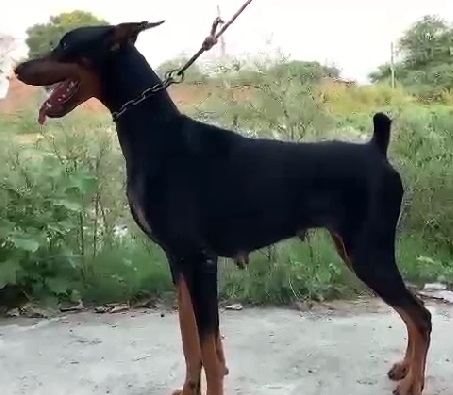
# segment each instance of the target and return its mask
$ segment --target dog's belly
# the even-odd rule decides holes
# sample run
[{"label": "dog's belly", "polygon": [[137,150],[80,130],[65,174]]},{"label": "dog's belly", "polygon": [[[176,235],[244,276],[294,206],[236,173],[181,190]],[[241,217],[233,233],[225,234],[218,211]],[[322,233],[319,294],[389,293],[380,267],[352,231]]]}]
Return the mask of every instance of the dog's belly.
[{"label": "dog's belly", "polygon": [[228,200],[217,201],[210,207],[215,207],[207,216],[208,220],[204,221],[202,232],[212,250],[220,256],[234,257],[239,254],[248,253],[286,239],[303,236],[306,230],[312,228],[322,228],[334,229],[337,221],[343,216],[342,211],[341,195],[336,190],[319,191],[300,193],[293,193],[283,188],[274,189],[267,193],[248,192],[244,194],[242,189]]},{"label": "dog's belly", "polygon": [[245,219],[235,220],[233,218],[217,221],[204,229],[204,234],[208,245],[218,256],[233,257],[260,249],[274,243],[297,236],[310,226],[309,225],[287,216],[278,217],[273,215],[268,216],[259,216]]}]

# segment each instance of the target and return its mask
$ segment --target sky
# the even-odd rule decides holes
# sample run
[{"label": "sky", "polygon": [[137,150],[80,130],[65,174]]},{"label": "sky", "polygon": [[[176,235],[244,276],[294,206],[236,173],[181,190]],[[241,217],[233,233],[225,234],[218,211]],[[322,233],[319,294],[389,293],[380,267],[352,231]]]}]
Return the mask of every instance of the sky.
[{"label": "sky", "polygon": [[[230,55],[241,55],[272,54],[278,49],[295,59],[306,60],[316,60],[324,64],[333,64],[341,70],[343,77],[354,79],[362,83],[367,82],[367,74],[390,59],[390,42],[397,40],[412,23],[426,14],[435,14],[453,23],[453,1],[449,0],[382,0],[376,1],[350,0],[254,0],[247,9],[225,33],[226,49]],[[216,5],[220,6],[223,19],[229,19],[245,0],[130,0],[119,2],[108,0],[13,0],[0,14],[0,33],[5,33],[24,40],[26,28],[38,22],[46,22],[50,16],[76,9],[86,10],[112,23],[147,20],[152,21],[165,19],[166,23],[155,29],[142,33],[136,45],[153,67],[184,52],[191,54],[198,50],[203,39],[207,34],[216,15]]]}]

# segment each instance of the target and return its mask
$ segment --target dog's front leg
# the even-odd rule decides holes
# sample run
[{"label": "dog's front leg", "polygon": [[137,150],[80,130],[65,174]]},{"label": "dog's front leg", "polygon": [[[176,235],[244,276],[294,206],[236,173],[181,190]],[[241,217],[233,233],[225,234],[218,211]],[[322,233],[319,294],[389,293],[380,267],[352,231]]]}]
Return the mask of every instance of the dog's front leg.
[{"label": "dog's front leg", "polygon": [[212,257],[204,253],[191,254],[190,258],[183,259],[181,265],[182,276],[192,303],[193,311],[198,332],[202,364],[206,375],[207,395],[223,395],[223,383],[224,375],[228,373],[225,361],[219,330],[218,295],[217,292],[217,257]]},{"label": "dog's front leg", "polygon": [[201,367],[202,369],[201,352],[198,331],[195,315],[191,298],[184,275],[180,274],[176,280],[178,301],[178,311],[184,356],[186,365],[186,376],[184,382],[183,389],[174,391],[172,395],[201,395]]},{"label": "dog's front leg", "polygon": [[182,261],[168,251],[166,251],[167,258],[170,266],[173,281],[177,289],[178,311],[179,321],[182,340],[183,351],[186,367],[186,374],[182,390],[175,390],[172,395],[201,395],[201,370],[202,366],[201,357],[201,352],[197,324],[192,299],[189,290],[187,280],[182,271]]}]

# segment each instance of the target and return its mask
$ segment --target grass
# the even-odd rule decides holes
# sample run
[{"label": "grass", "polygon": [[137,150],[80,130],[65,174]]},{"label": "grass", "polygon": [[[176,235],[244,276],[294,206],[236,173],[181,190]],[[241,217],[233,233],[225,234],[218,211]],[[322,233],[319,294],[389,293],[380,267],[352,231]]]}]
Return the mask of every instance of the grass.
[{"label": "grass", "polygon": [[[0,304],[4,303],[2,290],[12,287],[27,291],[27,295],[37,302],[76,300],[80,298],[87,304],[119,302],[148,298],[170,300],[174,297],[169,268],[162,250],[143,237],[132,222],[124,197],[124,164],[116,138],[107,115],[89,116],[84,111],[76,111],[64,119],[52,121],[43,130],[36,126],[36,109],[28,108],[12,117],[0,116],[0,134],[2,155],[7,161],[0,174],[3,183],[14,188],[0,190],[0,202],[6,209],[0,213]],[[231,100],[239,125],[258,132],[272,129],[277,120],[267,118],[270,114],[281,122],[280,112],[284,110],[289,129],[299,138],[369,138],[372,112],[383,110],[390,112],[395,120],[390,156],[392,161],[401,171],[407,191],[397,250],[398,263],[405,280],[418,284],[429,281],[442,281],[453,285],[453,220],[451,213],[453,190],[451,153],[453,146],[453,111],[446,105],[422,105],[401,90],[392,91],[384,87],[320,87],[301,110],[287,95],[278,105],[279,87],[270,85],[274,100],[250,97],[245,103],[239,98]],[[322,300],[338,298],[352,298],[368,292],[357,278],[348,270],[335,251],[330,237],[324,230],[311,231],[310,243],[293,240],[281,242],[271,248],[253,253],[249,267],[241,272],[230,260],[221,259],[219,266],[219,291],[221,300],[256,305],[286,305],[298,300]],[[210,112],[219,114],[219,122],[229,126],[229,101],[218,100],[205,103]],[[123,239],[113,236],[113,227],[119,224],[127,224],[133,233]],[[22,245],[11,244],[20,230]],[[47,233],[48,240],[35,240],[37,234]],[[50,166],[40,159],[51,156],[54,160]],[[22,136],[36,136],[42,132],[43,139],[26,139]],[[308,129],[299,128],[305,121],[311,125]],[[281,103],[289,103],[287,108],[280,108]],[[74,179],[79,190],[74,193]],[[254,103],[262,107],[249,107]],[[58,206],[52,203],[58,198]]]},{"label": "grass", "polygon": [[[291,240],[279,243],[276,247],[276,257],[269,259],[264,250],[252,253],[250,265],[244,270],[238,270],[231,260],[219,259],[219,291],[221,300],[230,303],[238,302],[250,305],[288,305],[296,301],[314,300],[319,301],[341,298],[348,299],[361,295],[368,294],[368,291],[337,255],[329,236],[322,230],[312,232],[310,244],[295,240]],[[172,299],[173,289],[168,265],[162,252],[148,241],[140,238],[138,240],[119,243],[112,248],[99,254],[96,261],[92,263],[84,279],[79,279],[77,286],[85,303],[107,303],[131,301],[143,298]],[[435,251],[424,245],[414,237],[407,236],[398,241],[398,265],[406,281],[420,285],[424,282],[443,281],[450,283],[453,279],[453,266],[445,264],[451,259],[447,254]]]}]

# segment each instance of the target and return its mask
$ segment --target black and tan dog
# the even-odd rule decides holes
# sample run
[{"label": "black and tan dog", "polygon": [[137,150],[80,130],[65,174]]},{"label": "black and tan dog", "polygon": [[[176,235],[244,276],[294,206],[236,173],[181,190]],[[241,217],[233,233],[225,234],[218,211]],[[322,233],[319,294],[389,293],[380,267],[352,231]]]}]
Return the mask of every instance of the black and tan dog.
[{"label": "black and tan dog", "polygon": [[[139,32],[161,24],[142,22],[105,26],[78,28],[65,35],[53,51],[42,57],[22,63],[16,69],[17,77],[26,84],[41,86],[58,84],[40,110],[40,120],[62,117],[91,97],[99,99],[116,116],[116,128],[127,169],[127,193],[133,218],[144,232],[165,250],[178,293],[180,326],[187,370],[183,389],[177,393],[185,395],[200,395],[200,369],[205,368],[208,395],[223,395],[223,378],[227,371],[219,330],[217,283],[217,260],[219,256],[237,258],[270,244],[302,234],[308,228],[324,227],[330,231],[339,254],[358,277],[399,313],[407,327],[408,343],[405,358],[390,369],[389,377],[400,381],[395,393],[401,395],[420,395],[424,387],[425,368],[431,333],[431,314],[405,286],[395,262],[395,229],[399,218],[403,189],[399,174],[386,159],[392,121],[381,112],[374,116],[374,134],[368,143],[359,144],[336,141],[313,143],[294,143],[265,139],[246,138],[227,130],[199,122],[180,113],[165,89],[158,90],[143,101],[138,100],[144,91],[162,83],[136,48],[134,44]],[[118,115],[118,110],[132,99],[134,104]]]}]

